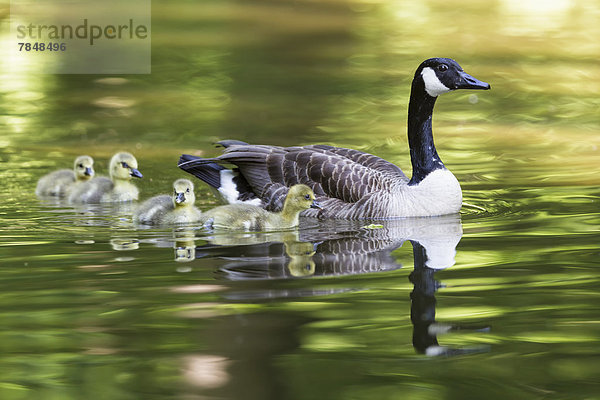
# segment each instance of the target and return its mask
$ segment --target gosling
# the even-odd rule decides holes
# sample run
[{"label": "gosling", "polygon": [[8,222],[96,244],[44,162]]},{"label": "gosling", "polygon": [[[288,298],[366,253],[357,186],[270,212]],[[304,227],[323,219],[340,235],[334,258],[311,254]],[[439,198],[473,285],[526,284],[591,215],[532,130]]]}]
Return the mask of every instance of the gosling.
[{"label": "gosling", "polygon": [[36,195],[39,197],[46,197],[50,196],[57,197],[66,197],[73,188],[81,183],[88,181],[94,176],[95,172],[93,168],[93,161],[92,157],[83,154],[75,159],[73,170],[64,169],[51,172],[39,179],[36,189]]},{"label": "gosling", "polygon": [[69,195],[69,202],[74,203],[124,202],[137,200],[139,196],[139,190],[134,184],[130,182],[133,177],[138,178],[144,177],[137,168],[138,164],[136,159],[132,154],[125,152],[121,152],[114,155],[111,160],[109,166],[110,179],[105,177],[97,177],[74,188]]},{"label": "gosling", "polygon": [[203,214],[202,221],[207,228],[220,228],[240,230],[280,230],[292,228],[299,225],[299,214],[303,211],[310,208],[320,208],[313,192],[308,186],[302,184],[298,184],[291,187],[285,199],[282,212],[269,212],[258,206],[239,203],[221,206],[212,209]]},{"label": "gosling", "polygon": [[173,196],[161,195],[153,197],[143,202],[135,212],[133,218],[136,223],[152,225],[179,224],[184,224],[198,222],[201,217],[201,213],[194,205],[195,201],[194,186],[190,180],[184,179],[178,179],[173,184]]}]

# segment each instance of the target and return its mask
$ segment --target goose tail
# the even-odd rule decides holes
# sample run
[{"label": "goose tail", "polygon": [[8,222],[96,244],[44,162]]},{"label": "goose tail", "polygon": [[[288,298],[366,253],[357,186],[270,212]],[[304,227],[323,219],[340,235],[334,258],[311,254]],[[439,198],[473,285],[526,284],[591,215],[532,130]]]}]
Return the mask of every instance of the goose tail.
[{"label": "goose tail", "polygon": [[181,154],[178,164],[179,168],[208,184],[211,188],[215,190],[219,198],[226,204],[245,203],[261,206],[262,202],[254,193],[245,178],[235,169],[229,169],[219,164],[213,159],[209,159],[185,154]]},{"label": "goose tail", "polygon": [[220,172],[226,169],[226,168],[216,163],[212,160],[186,154],[182,154],[179,159],[178,166],[181,169],[195,176],[212,187],[218,189],[221,185]]}]

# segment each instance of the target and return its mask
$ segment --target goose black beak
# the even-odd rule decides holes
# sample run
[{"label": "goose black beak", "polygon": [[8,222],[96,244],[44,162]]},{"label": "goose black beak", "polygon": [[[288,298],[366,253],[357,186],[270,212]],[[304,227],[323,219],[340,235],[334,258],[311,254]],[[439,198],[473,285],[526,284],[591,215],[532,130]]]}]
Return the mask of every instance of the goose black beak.
[{"label": "goose black beak", "polygon": [[466,73],[462,71],[458,73],[460,77],[456,88],[457,89],[473,89],[488,90],[491,88],[490,84],[479,80]]},{"label": "goose black beak", "polygon": [[84,174],[84,175],[88,176],[92,176],[93,174],[93,170],[91,168],[87,167],[86,168]]},{"label": "goose black beak", "polygon": [[186,200],[183,192],[178,192],[176,195],[175,200],[176,204],[180,204]]},{"label": "goose black beak", "polygon": [[144,177],[143,176],[140,171],[134,168],[130,168],[130,175],[133,177],[140,178]]},{"label": "goose black beak", "polygon": [[322,209],[322,207],[319,202],[315,201],[317,200],[312,200],[314,201],[312,202],[310,208],[321,209]]}]

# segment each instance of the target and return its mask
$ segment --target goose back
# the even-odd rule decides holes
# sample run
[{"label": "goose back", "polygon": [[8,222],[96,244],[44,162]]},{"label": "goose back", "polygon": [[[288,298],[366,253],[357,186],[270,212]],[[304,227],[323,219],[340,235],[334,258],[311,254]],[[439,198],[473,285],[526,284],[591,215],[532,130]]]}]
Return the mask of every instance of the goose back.
[{"label": "goose back", "polygon": [[[233,164],[247,183],[252,193],[262,199],[264,207],[271,211],[281,211],[289,187],[296,184],[305,184],[311,188],[322,206],[322,210],[311,209],[304,211],[302,215],[335,218],[349,218],[353,219],[383,217],[390,217],[388,210],[395,194],[410,181],[399,167],[379,157],[356,150],[325,145],[314,145],[287,147],[241,144],[237,142],[232,145],[228,145],[221,156],[213,159],[192,158],[184,155],[185,161],[180,163],[180,167],[202,179],[203,175],[193,172],[205,165],[211,165],[215,163]],[[249,198],[250,193],[239,193]]]},{"label": "goose back", "polygon": [[75,173],[71,170],[64,169],[52,172],[42,177],[38,182],[36,188],[36,195],[40,197],[51,196],[61,197],[65,196],[69,187],[73,186],[76,182]]},{"label": "goose back", "polygon": [[113,182],[109,178],[100,176],[102,177],[96,177],[86,182],[77,185],[70,193],[68,199],[70,203],[99,203],[105,194],[113,190],[114,186]]},{"label": "goose back", "polygon": [[160,195],[148,199],[138,206],[133,215],[133,220],[138,223],[145,224],[158,224],[162,222],[166,214],[174,209],[174,206],[172,196],[166,195]]}]

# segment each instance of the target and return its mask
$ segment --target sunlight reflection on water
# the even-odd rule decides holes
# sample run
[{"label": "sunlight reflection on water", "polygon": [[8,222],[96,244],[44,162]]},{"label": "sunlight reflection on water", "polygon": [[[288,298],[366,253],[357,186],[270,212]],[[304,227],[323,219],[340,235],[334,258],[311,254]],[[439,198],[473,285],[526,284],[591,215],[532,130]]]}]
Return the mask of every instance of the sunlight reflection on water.
[{"label": "sunlight reflection on water", "polygon": [[[467,2],[448,4],[436,1],[268,2],[154,2],[153,73],[147,76],[34,75],[8,57],[0,59],[0,217],[2,343],[6,358],[1,363],[0,398],[80,398],[82,393],[99,393],[108,398],[169,397],[374,399],[402,396],[429,399],[470,397],[474,391],[491,398],[555,396],[563,398],[595,398],[600,374],[597,364],[600,315],[594,302],[598,285],[600,173],[597,162],[600,145],[598,55],[598,4],[591,0],[545,2],[504,0],[496,3]],[[170,190],[171,181],[182,176],[175,164],[180,153],[217,155],[211,143],[224,138],[285,145],[329,143],[367,150],[411,171],[405,132],[410,80],[420,60],[437,55],[455,57],[468,72],[491,83],[493,90],[483,93],[452,93],[439,98],[433,122],[439,155],[462,183],[464,202],[460,218],[446,225],[439,220],[383,222],[384,229],[367,229],[365,224],[304,221],[300,232],[223,234],[196,227],[181,229],[136,227],[130,219],[132,206],[93,205],[78,207],[34,198],[36,179],[50,170],[68,167],[83,148],[97,159],[99,174],[107,174],[107,161],[116,150],[134,151],[145,177],[139,184],[143,199]],[[199,208],[208,209],[217,203],[204,185],[196,185]]]}]

